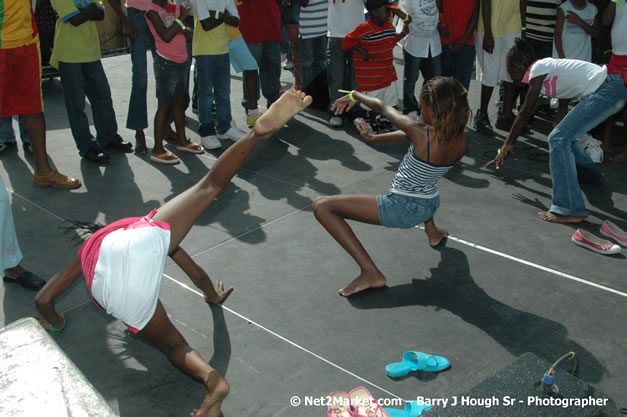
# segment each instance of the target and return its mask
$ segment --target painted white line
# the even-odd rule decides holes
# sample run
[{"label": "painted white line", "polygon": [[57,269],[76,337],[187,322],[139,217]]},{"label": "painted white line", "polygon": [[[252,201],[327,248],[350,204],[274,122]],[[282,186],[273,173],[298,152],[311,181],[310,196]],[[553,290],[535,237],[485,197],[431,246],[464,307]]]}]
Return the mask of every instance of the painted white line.
[{"label": "painted white line", "polygon": [[[490,253],[540,270],[551,273],[558,276],[606,291],[620,296],[627,297],[627,293],[599,284],[556,270],[532,262],[492,249],[449,235],[448,234],[447,239]],[[415,227],[424,230],[424,226],[417,226]]]},{"label": "painted white line", "polygon": [[[304,347],[269,329],[239,313],[227,307],[222,306],[223,309],[266,332],[285,342],[310,355],[361,381],[387,394],[392,397],[405,401],[399,396],[390,392],[387,390],[344,368]],[[175,279],[166,274],[162,274],[167,278],[181,287],[204,298],[202,293]]]}]

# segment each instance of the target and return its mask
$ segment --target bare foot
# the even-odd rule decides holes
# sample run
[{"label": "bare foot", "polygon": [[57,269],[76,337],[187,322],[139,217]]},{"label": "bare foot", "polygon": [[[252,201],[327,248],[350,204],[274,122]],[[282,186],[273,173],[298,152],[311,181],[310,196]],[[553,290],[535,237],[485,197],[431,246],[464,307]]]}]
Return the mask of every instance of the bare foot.
[{"label": "bare foot", "polygon": [[611,162],[616,163],[627,163],[627,151],[623,151],[623,152],[611,158],[610,159]]},{"label": "bare foot", "polygon": [[191,417],[218,417],[220,414],[221,404],[228,394],[230,390],[228,382],[220,375],[216,371],[212,371],[207,379],[205,383],[207,390],[206,396],[199,409],[194,409],[190,414]]},{"label": "bare foot", "polygon": [[442,228],[436,227],[436,231],[437,232],[432,235],[428,235],[428,239],[430,247],[435,247],[439,245],[448,234],[447,230]]},{"label": "bare foot", "polygon": [[548,222],[559,223],[579,223],[584,221],[584,218],[580,217],[570,216],[565,216],[547,211],[545,212],[539,212],[538,215],[541,219]]},{"label": "bare foot", "polygon": [[295,115],[311,104],[313,100],[312,97],[307,95],[303,92],[290,89],[280,96],[278,100],[272,104],[268,110],[260,117],[254,125],[254,131],[259,136],[269,135],[279,130]]},{"label": "bare foot", "polygon": [[387,281],[384,276],[380,273],[366,273],[362,272],[359,276],[346,286],[338,291],[340,295],[347,297],[370,288],[379,288],[385,286]]},{"label": "bare foot", "polygon": [[136,154],[143,155],[147,154],[147,148],[145,140],[145,136],[143,130],[137,130],[135,136],[136,140],[135,151]]}]

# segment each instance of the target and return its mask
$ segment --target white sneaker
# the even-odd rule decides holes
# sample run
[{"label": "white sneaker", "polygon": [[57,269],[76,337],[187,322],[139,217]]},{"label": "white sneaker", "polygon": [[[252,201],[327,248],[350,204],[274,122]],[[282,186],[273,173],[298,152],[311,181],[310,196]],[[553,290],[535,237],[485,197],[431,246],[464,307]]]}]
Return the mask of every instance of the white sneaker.
[{"label": "white sneaker", "polygon": [[236,141],[242,138],[246,133],[239,129],[236,125],[232,123],[232,125],[226,132],[222,134],[218,133],[216,138],[222,139],[226,139],[234,141]]},{"label": "white sneaker", "polygon": [[216,135],[211,135],[209,136],[201,137],[201,143],[205,149],[209,150],[222,148],[221,147],[221,143]]},{"label": "white sneaker", "polygon": [[330,118],[329,123],[331,127],[337,128],[342,126],[343,125],[343,121],[341,117],[337,116],[334,116]]}]

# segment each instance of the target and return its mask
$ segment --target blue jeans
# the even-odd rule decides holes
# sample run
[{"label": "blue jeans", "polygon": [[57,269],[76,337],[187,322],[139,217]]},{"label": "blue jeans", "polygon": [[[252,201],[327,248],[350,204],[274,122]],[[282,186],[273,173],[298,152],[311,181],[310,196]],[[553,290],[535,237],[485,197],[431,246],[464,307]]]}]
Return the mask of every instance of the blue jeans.
[{"label": "blue jeans", "polygon": [[327,71],[330,102],[330,107],[333,102],[345,94],[338,92],[339,89],[352,90],[356,89],[356,85],[353,67],[353,51],[347,51],[345,52],[341,49],[343,38],[337,38],[329,37],[327,44]]},{"label": "blue jeans", "polygon": [[[67,113],[72,133],[81,157],[92,147],[97,145],[104,146],[117,137],[117,124],[112,102],[110,87],[100,60],[87,63],[71,63],[59,62],[59,69]],[[89,121],[85,112],[85,97],[89,99],[92,111],[93,119],[97,134],[97,138],[93,137],[90,131]]]},{"label": "blue jeans", "polygon": [[419,104],[415,94],[415,87],[421,72],[425,82],[436,76],[441,76],[441,64],[440,55],[433,57],[416,57],[410,54],[403,48],[404,61],[405,63],[404,71],[403,94],[403,113],[406,114],[413,111],[419,112]]},{"label": "blue jeans", "polygon": [[[2,117],[0,120],[0,143],[6,143],[15,142],[16,138],[12,123],[12,117]],[[30,143],[30,138],[23,124],[22,116],[18,116],[18,123],[20,134],[21,139],[24,144]]]},{"label": "blue jeans", "polygon": [[[267,100],[267,108],[279,98],[281,69],[280,54],[280,46],[278,41],[268,41],[260,43],[250,43],[246,45],[257,62],[259,69],[260,88],[263,95]],[[241,104],[247,109],[247,91],[245,77],[244,79],[244,98]],[[259,89],[257,95],[259,96]]]},{"label": "blue jeans", "polygon": [[130,50],[132,66],[132,81],[131,94],[129,102],[129,107],[126,124],[127,128],[133,130],[142,130],[148,128],[147,105],[147,88],[148,80],[146,50],[146,42],[148,39],[154,58],[155,44],[154,38],[148,27],[144,11],[133,8],[128,8],[127,13],[128,17],[134,25],[138,36],[137,40],[130,38]]},{"label": "blue jeans", "polygon": [[197,133],[201,136],[208,136],[216,134],[216,126],[211,109],[212,104],[215,99],[216,105],[217,132],[221,134],[226,132],[230,127],[231,122],[230,91],[230,68],[229,53],[218,55],[199,55],[195,57],[198,71],[198,94],[199,116],[200,126]]},{"label": "blue jeans", "polygon": [[465,45],[457,56],[452,54],[449,45],[443,43],[441,58],[442,76],[448,76],[457,79],[468,91],[476,53],[474,45]]},{"label": "blue jeans", "polygon": [[553,184],[551,212],[567,216],[586,217],[587,212],[578,179],[583,183],[592,183],[600,181],[603,176],[601,171],[586,153],[577,139],[612,115],[620,111],[627,100],[627,90],[623,85],[622,77],[615,75],[609,75],[601,86],[591,95],[578,104],[551,132],[549,136],[550,166]]},{"label": "blue jeans", "polygon": [[323,35],[318,37],[303,39],[299,39],[301,77],[302,89],[305,90],[309,85],[318,75],[320,73],[326,70],[326,53],[327,37]]}]

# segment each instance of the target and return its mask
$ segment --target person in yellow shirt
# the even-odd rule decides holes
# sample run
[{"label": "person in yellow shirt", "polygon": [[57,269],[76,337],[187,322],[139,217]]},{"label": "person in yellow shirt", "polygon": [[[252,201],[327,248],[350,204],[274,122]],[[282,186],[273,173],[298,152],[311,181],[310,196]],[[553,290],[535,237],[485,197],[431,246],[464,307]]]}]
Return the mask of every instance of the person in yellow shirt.
[{"label": "person in yellow shirt", "polygon": [[[49,63],[60,71],[67,113],[72,133],[81,157],[96,163],[106,163],[111,159],[104,149],[114,149],[126,152],[132,152],[132,144],[123,140],[117,133],[117,124],[112,102],[110,87],[100,60],[101,56],[100,43],[95,21],[104,19],[104,7],[100,1],[84,0],[51,0],[52,5],[58,16],[55,33],[54,46]],[[89,99],[92,111],[97,137],[93,136],[90,131],[88,118],[85,112],[85,96]]]},{"label": "person in yellow shirt", "polygon": [[41,68],[38,33],[32,8],[30,2],[22,1],[0,0],[0,36],[0,117],[8,117],[21,114],[26,129],[31,139],[33,153],[35,160],[35,168],[33,185],[43,187],[51,186],[59,188],[79,188],[81,184],[78,179],[61,174],[50,167],[46,151],[45,122],[43,111],[43,98],[41,88]]},{"label": "person in yellow shirt", "polygon": [[477,80],[481,82],[481,95],[480,108],[474,118],[474,127],[479,134],[492,135],[493,131],[487,112],[489,102],[494,88],[500,80],[504,82],[504,94],[502,111],[497,120],[496,127],[508,131],[513,121],[514,86],[506,68],[506,56],[513,45],[515,39],[521,37],[521,31],[525,30],[527,0],[481,0],[476,46],[477,66]]},{"label": "person in yellow shirt", "polygon": [[[244,132],[237,128],[232,122],[230,102],[230,81],[229,40],[226,30],[226,21],[238,26],[233,19],[237,19],[228,12],[227,7],[234,0],[192,0],[194,15],[194,32],[192,46],[193,54],[196,60],[198,89],[199,118],[200,126],[197,133],[201,136],[201,142],[205,149],[217,149],[221,147],[220,139],[227,139],[236,141],[244,136]],[[216,106],[216,121],[210,108],[215,99]]]}]

